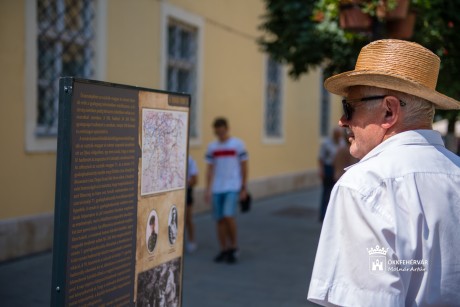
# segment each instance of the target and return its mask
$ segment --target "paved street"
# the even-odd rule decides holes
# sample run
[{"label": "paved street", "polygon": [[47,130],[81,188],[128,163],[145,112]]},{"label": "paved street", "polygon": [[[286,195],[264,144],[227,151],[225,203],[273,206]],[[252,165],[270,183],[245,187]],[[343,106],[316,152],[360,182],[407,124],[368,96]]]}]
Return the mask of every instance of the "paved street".
[{"label": "paved street", "polygon": [[[209,213],[200,214],[195,217],[199,249],[194,253],[186,255],[185,260],[183,299],[183,307],[222,307],[245,306],[277,307],[314,306],[306,301],[306,296],[321,226],[317,221],[317,207],[319,203],[320,189],[313,189],[255,201],[252,212],[239,216],[241,257],[239,263],[234,265],[213,263],[212,259],[218,251],[213,219]],[[0,305],[5,307],[16,306],[49,306],[51,270],[51,252],[14,261],[0,264]]]}]

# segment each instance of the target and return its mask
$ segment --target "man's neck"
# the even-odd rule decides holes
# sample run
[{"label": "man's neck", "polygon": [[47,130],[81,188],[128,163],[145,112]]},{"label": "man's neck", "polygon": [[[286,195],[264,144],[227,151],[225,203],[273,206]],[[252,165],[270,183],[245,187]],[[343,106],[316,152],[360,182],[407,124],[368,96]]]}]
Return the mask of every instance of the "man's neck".
[{"label": "man's neck", "polygon": [[383,139],[384,140],[386,140],[391,137],[400,133],[408,131],[419,130],[432,130],[432,128],[431,126],[423,125],[412,125],[414,126],[409,126],[401,127],[390,130],[388,130]]},{"label": "man's neck", "polygon": [[220,144],[221,143],[224,143],[231,138],[230,137],[229,135],[221,139],[219,139]]}]

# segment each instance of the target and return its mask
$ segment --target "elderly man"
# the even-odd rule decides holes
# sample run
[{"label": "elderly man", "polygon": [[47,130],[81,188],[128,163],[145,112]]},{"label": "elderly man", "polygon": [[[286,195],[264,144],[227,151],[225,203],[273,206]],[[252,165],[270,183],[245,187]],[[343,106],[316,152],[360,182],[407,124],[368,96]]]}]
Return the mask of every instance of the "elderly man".
[{"label": "elderly man", "polygon": [[431,129],[435,108],[446,109],[460,109],[460,102],[441,94],[435,90],[440,61],[436,55],[418,44],[397,40],[380,40],[365,46],[361,51],[354,70],[334,76],[326,80],[325,86],[330,92],[347,97],[343,101],[344,114],[338,123],[348,130],[348,139],[351,144],[350,153],[361,161],[349,168],[334,187],[322,230],[308,295],[309,300],[325,306],[452,306],[460,304],[460,158],[446,149],[440,135]]}]

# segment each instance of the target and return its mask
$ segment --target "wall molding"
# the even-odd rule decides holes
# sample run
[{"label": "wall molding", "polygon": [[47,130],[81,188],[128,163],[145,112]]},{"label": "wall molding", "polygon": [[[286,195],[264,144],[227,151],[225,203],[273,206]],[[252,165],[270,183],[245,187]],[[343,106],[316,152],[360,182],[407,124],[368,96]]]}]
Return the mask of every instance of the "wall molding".
[{"label": "wall molding", "polygon": [[51,250],[53,241],[53,235],[54,213],[51,212],[42,214],[30,216],[0,220],[0,262],[40,252]]}]

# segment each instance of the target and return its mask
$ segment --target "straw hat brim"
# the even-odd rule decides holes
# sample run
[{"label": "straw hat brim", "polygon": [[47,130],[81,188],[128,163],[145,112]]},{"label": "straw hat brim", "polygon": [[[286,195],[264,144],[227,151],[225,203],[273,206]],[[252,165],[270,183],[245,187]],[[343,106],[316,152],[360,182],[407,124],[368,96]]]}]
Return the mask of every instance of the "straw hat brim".
[{"label": "straw hat brim", "polygon": [[406,77],[401,76],[379,71],[364,70],[346,72],[333,76],[327,79],[324,84],[325,88],[330,92],[342,96],[347,96],[348,88],[352,86],[364,85],[394,90],[406,93],[423,98],[433,103],[437,109],[460,109],[460,102],[436,91],[426,87]]}]

